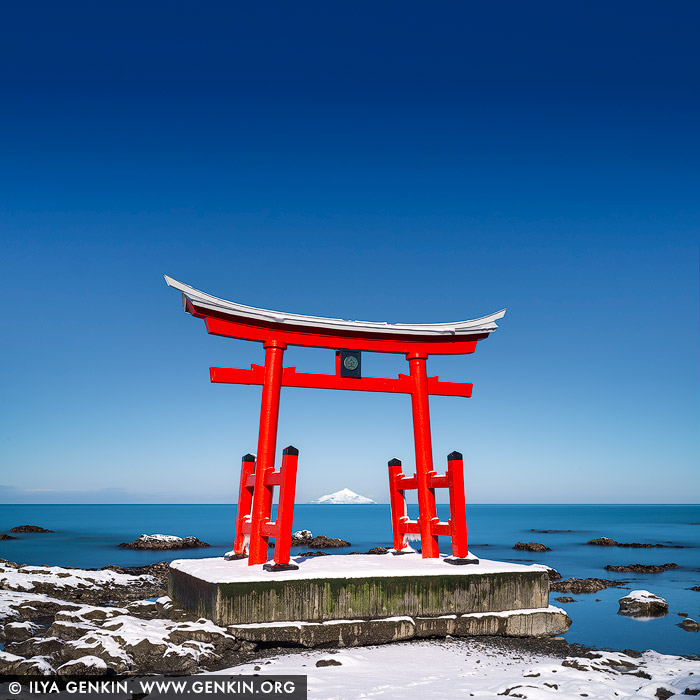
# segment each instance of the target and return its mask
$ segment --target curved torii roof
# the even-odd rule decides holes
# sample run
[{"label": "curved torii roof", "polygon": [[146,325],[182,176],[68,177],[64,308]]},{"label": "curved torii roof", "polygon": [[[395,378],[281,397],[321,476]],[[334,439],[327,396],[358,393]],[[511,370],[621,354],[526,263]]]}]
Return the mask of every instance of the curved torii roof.
[{"label": "curved torii roof", "polygon": [[444,323],[424,324],[415,324],[357,321],[310,316],[269,310],[247,306],[215,297],[176,280],[164,274],[166,284],[182,292],[184,311],[201,316],[209,316],[247,325],[283,328],[293,332],[329,335],[370,335],[374,337],[384,337],[396,339],[402,337],[408,341],[452,338],[454,340],[476,340],[475,336],[484,337],[498,328],[496,321],[505,315],[505,309],[478,319]]}]

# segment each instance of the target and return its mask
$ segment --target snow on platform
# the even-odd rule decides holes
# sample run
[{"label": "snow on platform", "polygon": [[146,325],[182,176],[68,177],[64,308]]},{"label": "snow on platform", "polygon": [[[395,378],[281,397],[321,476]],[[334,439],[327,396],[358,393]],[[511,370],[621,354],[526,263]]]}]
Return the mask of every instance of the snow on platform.
[{"label": "snow on platform", "polygon": [[261,581],[279,581],[325,579],[344,579],[378,577],[413,577],[477,575],[499,573],[547,572],[548,567],[539,564],[525,565],[481,559],[478,564],[452,565],[445,562],[444,557],[439,559],[424,559],[418,554],[394,555],[390,553],[383,555],[331,555],[320,557],[296,557],[291,561],[299,566],[298,570],[272,572],[264,570],[262,565],[248,566],[248,559],[234,560],[225,560],[221,557],[214,558],[174,560],[171,564],[171,568],[206,582],[216,584]]}]

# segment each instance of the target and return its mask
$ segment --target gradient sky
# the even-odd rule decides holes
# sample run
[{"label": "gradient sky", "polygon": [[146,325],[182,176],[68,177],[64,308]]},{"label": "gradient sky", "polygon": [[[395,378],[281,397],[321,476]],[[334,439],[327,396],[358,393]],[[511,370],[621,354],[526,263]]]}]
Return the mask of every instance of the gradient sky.
[{"label": "gradient sky", "polygon": [[[0,29],[0,282],[5,311],[0,346],[0,502],[229,502],[235,499],[241,454],[256,450],[260,388],[209,384],[208,366],[244,367],[264,361],[261,345],[207,336],[202,322],[181,312],[179,294],[164,285],[163,272],[215,295],[255,306],[323,316],[395,322],[437,322],[479,317],[508,307],[499,329],[470,356],[432,358],[429,371],[445,380],[474,382],[473,398],[431,398],[435,463],[440,470],[452,449],[464,452],[468,503],[698,503],[700,495],[698,433],[698,301],[700,66],[697,3],[401,3],[374,3],[61,3],[7,4]],[[386,461],[395,456],[414,469],[410,401],[406,396],[284,389],[278,447],[293,444],[300,449],[299,502],[345,487],[386,502]],[[291,348],[285,362],[303,371],[334,372],[333,351]],[[402,356],[363,355],[364,374],[390,377],[408,368]]]}]

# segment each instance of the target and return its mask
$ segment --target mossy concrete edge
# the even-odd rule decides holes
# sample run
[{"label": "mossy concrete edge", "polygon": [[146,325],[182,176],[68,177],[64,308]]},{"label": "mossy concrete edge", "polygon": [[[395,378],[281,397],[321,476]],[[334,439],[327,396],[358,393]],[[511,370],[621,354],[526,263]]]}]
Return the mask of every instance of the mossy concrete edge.
[{"label": "mossy concrete edge", "polygon": [[278,581],[247,581],[212,583],[173,568],[169,574],[169,594],[177,602],[193,612],[223,625],[293,621],[320,622],[330,620],[368,620],[395,616],[428,617],[455,614],[498,612],[509,610],[539,609],[548,607],[548,573],[539,571],[501,572],[480,574],[408,576],[371,576],[359,578],[325,578]]}]

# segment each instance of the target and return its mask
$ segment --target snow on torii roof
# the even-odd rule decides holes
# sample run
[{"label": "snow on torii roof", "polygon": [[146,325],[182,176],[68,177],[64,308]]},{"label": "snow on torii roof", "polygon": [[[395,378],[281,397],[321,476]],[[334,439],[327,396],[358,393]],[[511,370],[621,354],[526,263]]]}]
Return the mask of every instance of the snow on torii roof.
[{"label": "snow on torii roof", "polygon": [[505,315],[506,309],[478,319],[434,324],[415,324],[357,321],[309,316],[263,309],[247,306],[215,297],[165,275],[167,285],[182,292],[184,310],[188,312],[187,301],[199,313],[206,315],[210,313],[217,316],[254,325],[258,323],[286,327],[290,330],[303,331],[309,333],[366,333],[409,337],[443,337],[447,336],[465,338],[470,336],[488,334],[497,329],[496,321]]}]

